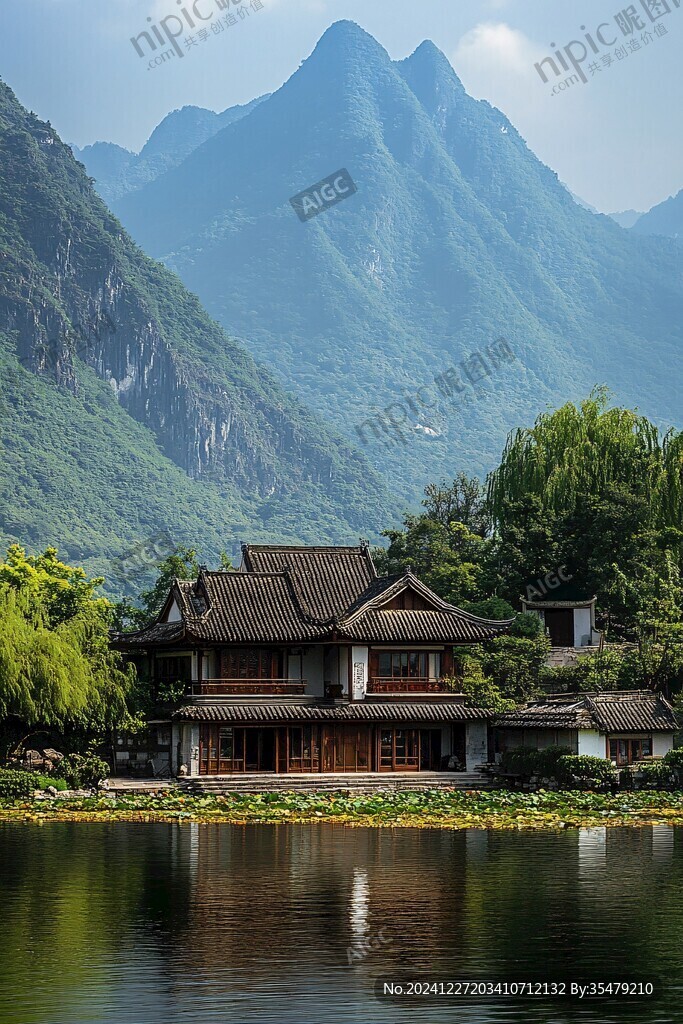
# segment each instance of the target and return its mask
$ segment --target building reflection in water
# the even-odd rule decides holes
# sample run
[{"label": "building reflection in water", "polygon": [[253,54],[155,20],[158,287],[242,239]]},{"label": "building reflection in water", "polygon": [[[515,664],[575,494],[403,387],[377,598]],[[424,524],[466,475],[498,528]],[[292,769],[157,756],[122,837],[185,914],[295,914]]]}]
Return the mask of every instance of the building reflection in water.
[{"label": "building reflection in water", "polygon": [[349,904],[349,919],[352,942],[356,946],[368,937],[370,931],[369,922],[369,885],[367,869],[354,867],[353,872],[352,888]]}]

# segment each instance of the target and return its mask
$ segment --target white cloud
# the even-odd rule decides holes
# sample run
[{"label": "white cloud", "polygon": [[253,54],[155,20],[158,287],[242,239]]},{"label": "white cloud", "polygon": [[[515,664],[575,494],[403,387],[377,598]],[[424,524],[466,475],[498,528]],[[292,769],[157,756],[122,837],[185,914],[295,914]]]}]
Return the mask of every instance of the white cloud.
[{"label": "white cloud", "polygon": [[502,22],[485,22],[477,25],[461,38],[454,55],[455,70],[466,76],[477,78],[484,77],[487,82],[508,80],[511,74],[524,77],[532,75],[534,63],[542,59],[544,55],[538,47],[523,33]]}]

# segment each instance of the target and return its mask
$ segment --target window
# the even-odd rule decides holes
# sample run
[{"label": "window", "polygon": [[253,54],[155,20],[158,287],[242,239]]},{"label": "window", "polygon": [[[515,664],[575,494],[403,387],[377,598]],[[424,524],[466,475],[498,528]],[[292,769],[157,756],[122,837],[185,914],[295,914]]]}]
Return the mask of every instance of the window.
[{"label": "window", "polygon": [[265,648],[243,649],[233,649],[223,650],[221,660],[221,679],[269,679],[276,678],[278,674],[278,658],[276,652]]},{"label": "window", "polygon": [[389,729],[381,730],[380,737],[380,770],[392,770],[397,771],[418,770],[420,761],[420,738],[418,730],[412,729]]},{"label": "window", "polygon": [[633,763],[647,757],[652,756],[652,736],[643,736],[639,737],[609,737],[609,759],[619,766]]},{"label": "window", "polygon": [[429,656],[427,652],[394,651],[383,651],[378,654],[378,673],[381,678],[427,678],[429,673]]},{"label": "window", "polygon": [[155,674],[157,679],[189,682],[191,679],[191,657],[187,656],[170,656],[168,657],[157,657],[155,664]]}]

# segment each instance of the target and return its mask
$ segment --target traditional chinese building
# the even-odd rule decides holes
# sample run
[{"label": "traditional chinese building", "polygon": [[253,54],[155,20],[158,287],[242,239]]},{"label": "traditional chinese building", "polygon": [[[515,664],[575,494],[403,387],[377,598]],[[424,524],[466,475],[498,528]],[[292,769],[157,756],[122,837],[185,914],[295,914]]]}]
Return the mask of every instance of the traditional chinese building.
[{"label": "traditional chinese building", "polygon": [[569,747],[576,754],[610,759],[619,767],[666,754],[672,747],[678,724],[672,705],[660,693],[633,690],[574,694],[549,697],[526,705],[497,718],[495,732],[495,755],[497,760],[504,751],[521,747],[541,749],[551,746]]},{"label": "traditional chinese building", "polygon": [[558,586],[539,592],[528,586],[526,598],[521,598],[522,611],[536,614],[542,621],[551,644],[548,664],[555,667],[575,665],[579,659],[600,650],[603,643],[601,632],[596,629],[596,596],[585,593],[568,580]]},{"label": "traditional chinese building", "polygon": [[172,719],[171,768],[193,776],[229,775],[234,773],[413,772],[459,767],[470,770],[487,759],[488,713],[468,704],[459,690],[453,657],[458,646],[489,641],[506,629],[509,623],[485,620],[446,603],[409,571],[400,576],[378,577],[368,547],[292,547],[244,545],[239,571],[200,571],[197,581],[175,581],[156,623],[136,633],[118,635],[117,644],[154,682],[186,680],[187,695]]}]

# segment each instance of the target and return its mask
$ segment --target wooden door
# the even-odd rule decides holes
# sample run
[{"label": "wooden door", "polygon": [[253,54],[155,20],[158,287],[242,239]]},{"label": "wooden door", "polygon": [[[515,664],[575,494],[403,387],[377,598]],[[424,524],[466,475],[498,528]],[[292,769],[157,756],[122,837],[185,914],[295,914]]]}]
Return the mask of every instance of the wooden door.
[{"label": "wooden door", "polygon": [[561,647],[574,647],[574,615],[572,609],[548,609],[544,613],[546,627],[549,633],[552,646]]}]

